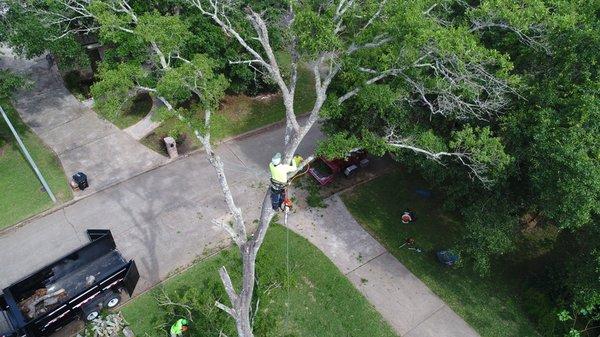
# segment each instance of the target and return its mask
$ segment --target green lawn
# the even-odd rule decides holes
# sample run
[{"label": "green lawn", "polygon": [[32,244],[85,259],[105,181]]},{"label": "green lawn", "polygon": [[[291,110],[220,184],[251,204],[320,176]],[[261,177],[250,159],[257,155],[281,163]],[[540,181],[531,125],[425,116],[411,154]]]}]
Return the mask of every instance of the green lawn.
[{"label": "green lawn", "polygon": [[[228,95],[222,102],[220,110],[212,116],[212,139],[216,141],[233,136],[282,120],[285,115],[285,111],[281,95],[274,94],[261,97],[251,97],[244,95]],[[297,114],[302,114],[311,110],[315,99],[314,88],[314,82],[310,70],[300,67],[295,100],[295,107]],[[175,129],[178,121],[173,118],[166,121],[151,134],[140,141],[146,146],[162,154],[166,154],[161,140]],[[183,152],[198,149],[200,145],[186,127],[180,130],[185,136]],[[204,113],[199,110],[198,114],[201,119]]]},{"label": "green lawn", "polygon": [[[20,150],[3,118],[0,118],[0,229],[5,228],[53,206],[48,194],[42,191],[42,186]],[[70,189],[60,163],[55,154],[46,147],[37,136],[24,125],[10,104],[5,101],[0,101],[0,103],[17,129],[25,144],[51,188],[57,198],[61,202],[68,200],[72,197]]]},{"label": "green lawn", "polygon": [[[440,210],[440,200],[422,198],[416,194],[414,189],[428,187],[422,181],[402,171],[396,171],[357,188],[343,195],[344,201],[355,218],[381,242],[398,259],[447,303],[455,312],[461,316],[484,337],[516,337],[539,336],[534,326],[525,315],[519,295],[522,291],[516,278],[499,272],[487,278],[482,278],[472,272],[469,266],[458,268],[447,268],[436,261],[435,251],[451,246],[459,233],[460,223]],[[416,212],[417,221],[410,224],[402,224],[400,218],[403,212],[407,208]],[[420,253],[401,246],[407,238],[414,238],[416,242],[414,247],[423,250]]]},{"label": "green lawn", "polygon": [[118,115],[107,119],[119,128],[124,129],[135,124],[144,118],[150,111],[152,107],[153,102],[151,97],[147,94],[140,94],[128,103],[127,106],[122,113]]},{"label": "green lawn", "polygon": [[[257,294],[260,300],[259,311],[254,325],[256,336],[291,337],[345,337],[396,336],[389,326],[367,301],[323,254],[306,240],[289,232],[290,268],[291,272],[289,282],[286,281],[286,229],[276,224],[270,228],[258,258],[257,267]],[[187,316],[182,309],[170,306],[159,307],[155,297],[161,296],[163,288],[172,301],[183,303],[192,307],[192,322],[189,336],[218,336],[221,329],[229,336],[236,336],[232,319],[214,306],[215,299],[227,303],[217,270],[225,264],[237,285],[240,266],[237,249],[230,249],[194,266],[127,304],[122,311],[137,336],[167,336],[166,330],[177,318]],[[285,305],[288,285],[290,304],[287,319]]]}]

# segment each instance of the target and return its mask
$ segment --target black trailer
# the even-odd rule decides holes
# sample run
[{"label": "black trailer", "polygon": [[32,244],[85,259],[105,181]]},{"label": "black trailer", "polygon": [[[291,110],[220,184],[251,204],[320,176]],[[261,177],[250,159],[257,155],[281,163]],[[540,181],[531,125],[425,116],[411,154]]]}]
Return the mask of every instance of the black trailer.
[{"label": "black trailer", "polygon": [[139,273],[133,260],[127,261],[116,248],[114,240],[109,230],[87,230],[90,243],[72,252],[64,257],[4,289],[0,295],[0,337],[37,337],[48,336],[78,318],[90,321],[96,318],[102,308],[113,308],[119,304],[122,292],[132,295],[139,278]]}]

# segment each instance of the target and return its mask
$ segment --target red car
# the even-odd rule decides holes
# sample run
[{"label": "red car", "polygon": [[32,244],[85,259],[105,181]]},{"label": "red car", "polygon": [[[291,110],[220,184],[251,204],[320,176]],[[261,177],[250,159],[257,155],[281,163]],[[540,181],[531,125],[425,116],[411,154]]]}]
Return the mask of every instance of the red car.
[{"label": "red car", "polygon": [[344,158],[329,160],[323,157],[317,158],[311,165],[308,172],[318,181],[320,185],[326,185],[332,182],[335,178],[336,174],[343,172],[346,177],[352,176],[359,168],[367,166],[369,163],[366,150],[358,149],[352,151]]}]

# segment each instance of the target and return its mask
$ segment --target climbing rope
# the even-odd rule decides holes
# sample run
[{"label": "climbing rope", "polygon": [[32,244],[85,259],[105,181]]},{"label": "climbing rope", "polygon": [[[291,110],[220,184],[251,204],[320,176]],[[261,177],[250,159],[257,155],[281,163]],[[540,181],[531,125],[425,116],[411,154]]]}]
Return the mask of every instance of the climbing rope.
[{"label": "climbing rope", "polygon": [[[290,245],[289,236],[288,217],[290,208],[292,204],[290,199],[288,199],[287,188],[286,188],[284,196],[284,225],[286,229],[286,310],[285,315],[284,328],[287,334],[289,331],[289,310],[291,305],[290,302],[291,297],[290,294],[290,276],[291,272],[290,267]],[[290,187],[292,183],[295,179],[300,177],[308,172],[310,165],[308,164],[305,166],[307,167],[305,171],[301,173],[296,175],[290,179],[288,187]]]},{"label": "climbing rope", "polygon": [[290,259],[289,255],[290,250],[289,235],[289,228],[287,224],[288,217],[289,211],[289,206],[285,206],[284,217],[284,225],[286,228],[286,304],[285,323],[284,327],[286,334],[289,332],[289,325],[288,327],[289,319],[290,297]]}]

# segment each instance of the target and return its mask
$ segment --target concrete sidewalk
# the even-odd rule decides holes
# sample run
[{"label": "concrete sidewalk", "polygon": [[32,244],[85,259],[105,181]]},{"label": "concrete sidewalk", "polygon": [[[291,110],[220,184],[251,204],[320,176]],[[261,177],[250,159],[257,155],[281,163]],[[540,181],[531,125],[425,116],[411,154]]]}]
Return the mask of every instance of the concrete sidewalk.
[{"label": "concrete sidewalk", "polygon": [[132,177],[167,162],[166,158],[140,144],[130,136],[110,123],[102,119],[92,110],[74,97],[65,87],[55,68],[50,70],[44,57],[28,60],[15,58],[9,49],[3,48],[0,52],[0,67],[12,70],[25,76],[32,83],[32,87],[18,92],[13,100],[13,104],[23,120],[58,156],[69,179],[75,172],[82,171],[88,175],[90,187],[84,191],[75,191],[75,198],[80,198]]},{"label": "concrete sidewalk", "polygon": [[158,109],[164,104],[157,99],[153,97],[152,100],[152,105],[151,109],[147,115],[141,120],[135,124],[123,130],[133,138],[137,140],[140,140],[148,135],[161,125],[161,123],[153,120],[155,114]]}]

